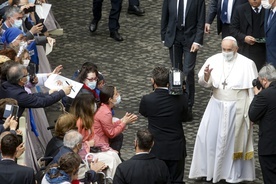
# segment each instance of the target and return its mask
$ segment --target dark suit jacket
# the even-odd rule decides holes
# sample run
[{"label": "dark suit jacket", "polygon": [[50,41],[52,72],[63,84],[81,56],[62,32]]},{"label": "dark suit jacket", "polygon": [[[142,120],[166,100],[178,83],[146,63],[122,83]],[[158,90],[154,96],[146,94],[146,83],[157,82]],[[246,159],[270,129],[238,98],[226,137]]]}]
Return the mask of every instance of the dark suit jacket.
[{"label": "dark suit jacket", "polygon": [[[232,16],[232,18],[230,26],[230,34],[238,40],[239,46],[238,52],[247,57],[251,59],[256,63],[258,70],[261,68],[264,63],[266,59],[266,53],[265,55],[266,50],[265,43],[255,43],[253,46],[248,44],[244,42],[245,37],[249,35],[252,36],[253,31],[252,8],[250,4],[246,3],[238,7]],[[259,14],[261,21],[260,25],[258,30],[254,30],[255,32],[259,32],[261,36],[260,38],[264,38],[265,37],[264,30],[264,20],[265,12],[264,8],[262,8]]]},{"label": "dark suit jacket", "polygon": [[19,118],[22,114],[25,108],[41,108],[49,106],[57,102],[63,97],[65,96],[65,94],[63,90],[58,91],[51,94],[50,95],[46,93],[40,93],[28,94],[22,86],[16,84],[12,84],[6,81],[7,82],[3,82],[0,88],[0,98],[12,98],[16,100],[17,100],[19,108],[18,114]]},{"label": "dark suit jacket", "polygon": [[162,161],[156,158],[154,155],[150,154],[140,154],[133,156],[131,159],[126,161],[122,163],[117,167],[115,175],[113,180],[113,184],[162,184],[166,184],[170,183],[170,176],[169,171],[165,163]]},{"label": "dark suit jacket", "polygon": [[256,94],[250,106],[249,111],[249,117],[252,122],[256,122],[259,121],[259,136],[258,151],[259,155],[269,155],[276,154],[276,115],[275,117],[276,111],[276,81],[271,83],[269,87],[263,90],[257,95]]},{"label": "dark suit jacket", "polygon": [[[184,30],[185,34],[185,40],[188,48],[190,48],[193,42],[195,42],[202,45],[203,43],[204,28],[205,18],[205,4],[204,0],[187,0],[186,10],[185,15],[185,26]],[[170,47],[173,45],[175,38],[176,34],[177,16],[177,0],[164,0],[162,9],[161,28],[161,40],[165,42],[165,46]]]},{"label": "dark suit jacket", "polygon": [[0,183],[11,184],[35,184],[35,181],[34,170],[31,168],[19,165],[17,165],[14,161],[10,160],[4,160],[0,161]]},{"label": "dark suit jacket", "polygon": [[[217,33],[220,34],[222,29],[222,23],[220,19],[221,11],[221,6],[222,0],[212,0],[210,1],[209,10],[209,14],[208,12],[206,23],[212,24],[212,23],[216,16],[217,16]],[[240,5],[248,2],[248,0],[233,0],[233,5],[232,9],[231,16],[233,15],[235,9]]]},{"label": "dark suit jacket", "polygon": [[276,37],[276,19],[275,12],[269,26],[268,27],[267,22],[269,15],[270,10],[266,10],[265,13],[265,31],[266,39],[267,57],[267,62],[270,63],[272,63],[276,68],[276,41],[275,43]]},{"label": "dark suit jacket", "polygon": [[188,102],[186,94],[177,96],[169,95],[168,90],[164,89],[157,88],[155,91],[149,94],[142,97],[139,110],[140,114],[148,118],[148,127],[149,131],[153,134],[154,138],[154,145],[150,151],[158,158],[162,160],[179,160],[185,156],[186,156],[186,149],[185,145],[186,143],[183,130],[182,123],[185,119],[187,115]]}]

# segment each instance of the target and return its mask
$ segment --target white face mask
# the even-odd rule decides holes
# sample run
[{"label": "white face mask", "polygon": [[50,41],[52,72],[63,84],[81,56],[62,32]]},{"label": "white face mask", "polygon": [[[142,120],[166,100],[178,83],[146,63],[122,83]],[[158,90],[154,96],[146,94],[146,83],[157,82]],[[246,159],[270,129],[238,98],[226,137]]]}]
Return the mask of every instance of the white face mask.
[{"label": "white face mask", "polygon": [[114,104],[115,106],[119,104],[121,101],[121,96],[120,95],[116,98],[116,102],[114,102]]},{"label": "white face mask", "polygon": [[19,20],[14,20],[13,18],[14,22],[12,25],[12,27],[19,28],[22,26],[22,20],[21,19]]},{"label": "white face mask", "polygon": [[27,42],[23,41],[22,40],[19,44],[20,48],[21,46],[22,48],[23,49],[27,48],[28,44]]},{"label": "white face mask", "polygon": [[26,68],[29,64],[30,60],[28,59],[23,59],[22,62],[23,60],[23,64]]},{"label": "white face mask", "polygon": [[232,51],[230,52],[222,52],[223,57],[226,61],[230,61],[234,59],[234,52]]},{"label": "white face mask", "polygon": [[263,8],[268,9],[270,9],[272,5],[269,3],[269,0],[262,0],[261,2],[261,6],[262,4]]}]

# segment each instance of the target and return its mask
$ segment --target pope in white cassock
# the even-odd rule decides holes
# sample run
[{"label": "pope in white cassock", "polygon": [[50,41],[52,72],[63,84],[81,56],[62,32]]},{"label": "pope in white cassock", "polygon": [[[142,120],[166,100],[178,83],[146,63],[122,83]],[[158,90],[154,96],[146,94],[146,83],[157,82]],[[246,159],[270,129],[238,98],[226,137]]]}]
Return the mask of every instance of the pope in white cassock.
[{"label": "pope in white cassock", "polygon": [[207,182],[211,180],[215,183],[223,179],[230,183],[235,183],[243,181],[253,181],[255,178],[254,154],[253,145],[252,125],[248,117],[248,110],[250,103],[254,96],[252,82],[258,75],[256,67],[253,61],[237,53],[238,47],[235,38],[229,36],[224,38],[221,45],[222,49],[222,53],[217,54],[207,59],[198,74],[199,80],[199,84],[207,88],[212,88],[212,95],[202,118],[197,134],[189,176],[189,178],[193,178],[206,177]]}]

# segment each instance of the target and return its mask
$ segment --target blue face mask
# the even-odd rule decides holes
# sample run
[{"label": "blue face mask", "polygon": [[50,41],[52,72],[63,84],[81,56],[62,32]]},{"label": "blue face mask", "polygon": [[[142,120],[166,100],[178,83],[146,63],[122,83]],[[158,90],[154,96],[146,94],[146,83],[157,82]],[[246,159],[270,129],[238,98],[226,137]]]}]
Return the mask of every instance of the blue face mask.
[{"label": "blue face mask", "polygon": [[98,82],[94,81],[92,82],[88,82],[87,85],[91,90],[94,90],[96,87],[96,83]]},{"label": "blue face mask", "polygon": [[34,5],[35,1],[36,0],[28,0],[29,3],[33,3]]},{"label": "blue face mask", "polygon": [[16,28],[20,28],[22,25],[22,20],[21,19],[19,20],[14,20],[14,24],[13,22],[12,27]]}]

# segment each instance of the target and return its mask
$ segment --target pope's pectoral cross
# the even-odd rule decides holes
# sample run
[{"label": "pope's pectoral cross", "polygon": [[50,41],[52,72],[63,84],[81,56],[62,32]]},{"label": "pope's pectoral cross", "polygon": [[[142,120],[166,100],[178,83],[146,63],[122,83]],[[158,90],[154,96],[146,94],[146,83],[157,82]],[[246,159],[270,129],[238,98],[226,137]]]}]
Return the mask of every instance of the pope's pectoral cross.
[{"label": "pope's pectoral cross", "polygon": [[224,90],[225,88],[225,87],[227,84],[225,79],[223,83],[222,82],[223,88]]}]

